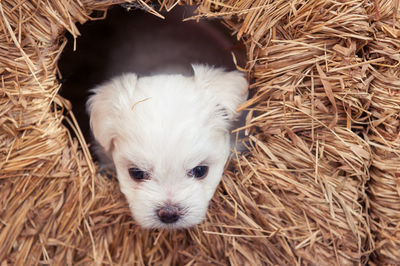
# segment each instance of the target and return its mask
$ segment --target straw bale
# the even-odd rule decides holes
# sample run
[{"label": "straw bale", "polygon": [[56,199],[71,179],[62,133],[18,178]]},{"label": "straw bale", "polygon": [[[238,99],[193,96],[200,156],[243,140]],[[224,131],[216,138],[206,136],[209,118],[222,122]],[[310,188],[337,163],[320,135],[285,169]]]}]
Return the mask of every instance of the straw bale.
[{"label": "straw bale", "polygon": [[[60,85],[56,78],[58,59],[66,42],[63,36],[67,31],[77,38],[80,34],[75,24],[87,22],[93,10],[107,10],[110,5],[125,2],[120,0],[82,1],[54,0],[45,2],[6,0],[0,3],[0,263],[14,265],[62,264],[73,265],[110,264],[186,264],[245,265],[268,264],[282,265],[315,264],[343,265],[348,264],[366,264],[375,247],[371,263],[393,263],[400,261],[399,226],[400,222],[399,161],[399,33],[398,16],[393,11],[399,9],[399,1],[383,0],[327,1],[323,0],[301,1],[268,0],[186,1],[187,4],[200,3],[198,14],[193,19],[204,17],[220,19],[246,46],[248,62],[243,68],[250,75],[252,97],[242,108],[250,110],[244,130],[250,135],[245,143],[250,149],[246,154],[235,153],[227,166],[223,180],[212,201],[205,221],[193,229],[172,231],[140,229],[134,222],[116,181],[99,175],[71,110],[71,103],[57,95]],[[137,4],[157,15],[157,5],[153,2],[137,0]],[[169,9],[180,1],[160,0],[159,6]]]},{"label": "straw bale", "polygon": [[[369,61],[360,53],[364,44],[372,39],[372,30],[368,23],[368,16],[361,1],[344,2],[342,3],[326,1],[301,2],[296,12],[290,13],[273,27],[266,35],[266,43],[249,61],[254,70],[255,81],[253,86],[257,88],[257,96],[251,100],[251,104],[259,103],[263,105],[272,104],[264,99],[280,100],[286,106],[284,116],[296,108],[303,112],[302,118],[304,122],[308,120],[307,127],[319,127],[323,124],[333,126],[337,124],[355,129],[365,122],[369,115],[368,111],[370,98],[368,91],[369,78],[366,72],[367,66],[383,60],[379,57]],[[251,38],[248,40],[253,44],[259,41]],[[335,112],[334,120],[328,115]]]},{"label": "straw bale", "polygon": [[[377,249],[373,257],[373,261],[379,265],[386,264],[397,264],[400,260],[400,209],[399,172],[400,158],[399,154],[400,146],[396,147],[397,152],[391,152],[383,147],[374,148],[373,158],[374,162],[371,168],[371,181],[369,184],[369,191],[372,223],[371,228],[376,237],[376,243]],[[373,143],[373,145],[385,145],[381,143]]]},{"label": "straw bale", "polygon": [[[0,60],[1,86],[0,149],[1,189],[0,212],[0,261],[17,265],[30,264],[38,264],[40,260],[49,261],[48,250],[52,239],[65,240],[64,234],[70,237],[77,232],[84,214],[82,191],[90,188],[86,183],[94,176],[88,172],[87,161],[81,158],[82,152],[77,152],[79,146],[77,140],[73,140],[68,131],[62,123],[65,117],[61,98],[57,94],[60,87],[55,75],[57,60],[62,50],[63,44],[60,34],[66,29],[74,33],[74,21],[85,21],[79,12],[65,13],[61,1],[52,1],[52,4],[43,4],[24,1],[1,1],[0,6]],[[67,8],[74,12],[79,9],[76,3],[70,3]],[[74,150],[74,156],[70,155]]]},{"label": "straw bale", "polygon": [[[273,238],[277,238],[283,247],[290,248],[301,264],[348,264],[364,262],[366,258],[362,256],[362,250],[369,250],[370,233],[366,219],[366,209],[359,203],[365,196],[363,189],[368,176],[368,165],[370,158],[368,145],[359,137],[348,130],[340,129],[336,131],[322,130],[315,132],[314,140],[310,134],[299,137],[288,129],[285,133],[277,135],[251,137],[252,157],[245,158],[241,166],[243,173],[241,182],[247,189],[252,196],[255,204],[264,215],[253,218],[274,234]],[[243,200],[241,204],[247,205],[248,200]]]},{"label": "straw bale", "polygon": [[[373,257],[373,262],[377,264],[397,264],[400,260],[400,153],[400,52],[400,21],[395,17],[396,13],[390,12],[390,2],[385,4],[381,4],[380,20],[375,22],[376,37],[368,46],[367,53],[370,58],[384,57],[385,61],[381,64],[370,68],[372,79],[370,86],[371,100],[371,119],[367,131],[367,138],[372,150],[373,161],[370,172],[371,180],[368,185],[368,192],[370,199],[372,224],[371,228],[376,238],[376,245],[377,249]],[[397,18],[400,17],[397,0]]]}]

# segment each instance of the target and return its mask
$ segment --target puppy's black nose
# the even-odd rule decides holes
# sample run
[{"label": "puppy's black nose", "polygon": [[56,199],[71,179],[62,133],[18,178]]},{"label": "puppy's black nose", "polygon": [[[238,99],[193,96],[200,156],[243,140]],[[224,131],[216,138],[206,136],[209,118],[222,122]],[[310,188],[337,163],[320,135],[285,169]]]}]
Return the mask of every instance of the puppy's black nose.
[{"label": "puppy's black nose", "polygon": [[174,206],[167,205],[158,210],[157,213],[158,216],[163,223],[173,223],[180,219],[179,208],[175,206]]}]

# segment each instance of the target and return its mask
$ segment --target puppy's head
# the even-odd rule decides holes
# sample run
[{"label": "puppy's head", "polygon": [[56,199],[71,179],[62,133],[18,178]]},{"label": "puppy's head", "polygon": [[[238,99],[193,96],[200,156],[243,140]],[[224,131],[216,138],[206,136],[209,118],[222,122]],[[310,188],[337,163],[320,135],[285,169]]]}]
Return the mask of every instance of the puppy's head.
[{"label": "puppy's head", "polygon": [[94,89],[88,103],[91,125],[95,139],[113,159],[121,190],[125,194],[134,217],[141,226],[148,227],[176,228],[192,226],[201,222],[204,218],[209,202],[222,176],[224,167],[229,154],[229,144],[230,122],[237,116],[236,109],[246,98],[247,82],[241,73],[235,71],[230,72],[194,64],[194,77],[186,77],[179,75],[161,75],[139,78],[134,74],[128,74],[114,79]]}]

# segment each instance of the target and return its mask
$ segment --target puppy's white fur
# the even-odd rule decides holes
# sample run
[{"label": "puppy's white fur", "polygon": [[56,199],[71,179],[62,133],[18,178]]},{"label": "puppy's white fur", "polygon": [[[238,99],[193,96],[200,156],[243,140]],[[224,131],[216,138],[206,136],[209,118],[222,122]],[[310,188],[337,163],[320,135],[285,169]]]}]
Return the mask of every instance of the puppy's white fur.
[{"label": "puppy's white fur", "polygon": [[[114,163],[121,190],[126,197],[135,220],[143,227],[179,228],[192,226],[201,222],[204,218],[209,203],[223,174],[223,170],[229,154],[230,123],[239,115],[234,110],[247,99],[247,82],[241,73],[236,71],[226,72],[222,69],[193,64],[194,76],[188,77],[181,75],[157,75],[139,78],[134,74],[125,74],[95,88],[88,102],[92,132],[104,151]],[[157,217],[157,210],[168,203],[181,208],[181,217],[175,223],[164,223]],[[203,180],[188,176],[188,171],[199,165],[207,165],[209,169],[207,175]],[[131,178],[128,171],[133,166],[149,173],[149,179],[141,182],[136,181]]]}]

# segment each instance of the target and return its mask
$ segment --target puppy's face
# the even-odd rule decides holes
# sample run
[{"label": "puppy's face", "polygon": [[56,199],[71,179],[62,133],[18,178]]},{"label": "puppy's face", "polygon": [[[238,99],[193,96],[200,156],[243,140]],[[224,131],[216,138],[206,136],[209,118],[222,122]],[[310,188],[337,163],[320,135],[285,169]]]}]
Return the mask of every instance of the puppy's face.
[{"label": "puppy's face", "polygon": [[179,75],[159,75],[137,79],[135,74],[124,75],[94,89],[94,94],[89,100],[88,105],[91,117],[91,125],[96,140],[112,157],[121,189],[127,199],[134,218],[144,227],[176,228],[193,226],[203,220],[209,203],[221,178],[225,164],[229,154],[229,124],[236,116],[235,110],[247,97],[246,90],[247,82],[239,72],[229,72],[202,66],[193,66],[195,74],[193,78]]}]

